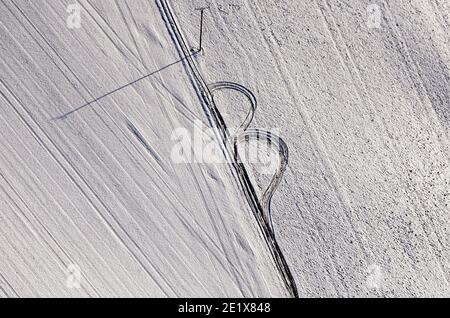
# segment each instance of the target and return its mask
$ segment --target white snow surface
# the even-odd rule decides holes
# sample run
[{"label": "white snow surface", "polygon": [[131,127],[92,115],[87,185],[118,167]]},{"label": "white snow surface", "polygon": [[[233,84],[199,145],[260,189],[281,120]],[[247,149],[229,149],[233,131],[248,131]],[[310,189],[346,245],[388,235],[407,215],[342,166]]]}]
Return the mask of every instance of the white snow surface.
[{"label": "white snow surface", "polygon": [[[221,296],[286,296],[287,292],[254,217],[227,164],[174,164],[171,159],[173,129],[180,127],[191,129],[200,121],[207,125],[207,120],[156,4],[150,1],[79,1],[83,9],[80,29],[66,28],[66,8],[70,1],[3,1],[1,5],[1,97],[0,211],[0,291],[3,296],[35,297],[100,296],[204,297]],[[148,77],[85,106],[89,102],[150,73]],[[78,289],[72,283],[77,277],[72,269],[79,269],[82,276]],[[138,131],[145,141],[146,147],[131,131]]]},{"label": "white snow surface", "polygon": [[[286,297],[290,295],[230,164],[176,164],[171,158],[173,130],[182,126],[193,132],[195,124],[211,125],[155,0],[77,0],[81,8],[81,29],[67,28],[68,7],[73,0],[2,0],[0,8],[0,297]],[[192,47],[198,46],[200,10],[204,7],[203,51],[193,57],[207,82],[229,81],[241,84],[252,91],[259,101],[252,127],[278,131],[289,148],[289,165],[272,201],[272,217],[275,236],[290,269],[301,297],[450,297],[450,34],[450,4],[445,0],[358,0],[170,0],[186,39]],[[240,98],[220,92],[216,101],[228,127],[238,127],[247,109]],[[267,180],[248,169],[258,194],[267,186]],[[380,26],[368,25],[374,3],[380,14]],[[80,277],[79,286],[71,283]]]}]

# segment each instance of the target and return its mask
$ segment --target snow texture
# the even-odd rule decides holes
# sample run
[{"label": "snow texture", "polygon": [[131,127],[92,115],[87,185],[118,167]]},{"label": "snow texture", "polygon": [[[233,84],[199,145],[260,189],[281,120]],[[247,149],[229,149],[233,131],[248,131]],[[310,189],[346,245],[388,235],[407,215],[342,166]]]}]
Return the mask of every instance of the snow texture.
[{"label": "snow texture", "polygon": [[[40,0],[1,0],[0,13],[0,297],[293,297],[372,297],[450,297],[450,34],[450,4],[445,0],[359,0],[170,0]],[[244,141],[263,130],[278,133],[281,163],[276,176],[262,174],[258,165],[227,163],[178,163],[173,161],[174,131],[181,127],[194,135],[197,128],[218,126],[216,107],[225,126],[246,128]],[[202,50],[188,55],[179,43],[182,36],[189,49],[199,47],[200,8],[204,8]],[[246,117],[253,98],[257,101],[252,118]],[[226,137],[213,136],[228,149]],[[228,90],[208,84],[226,82]],[[166,8],[175,15],[176,23],[171,23]],[[80,20],[72,19],[79,8]]]}]

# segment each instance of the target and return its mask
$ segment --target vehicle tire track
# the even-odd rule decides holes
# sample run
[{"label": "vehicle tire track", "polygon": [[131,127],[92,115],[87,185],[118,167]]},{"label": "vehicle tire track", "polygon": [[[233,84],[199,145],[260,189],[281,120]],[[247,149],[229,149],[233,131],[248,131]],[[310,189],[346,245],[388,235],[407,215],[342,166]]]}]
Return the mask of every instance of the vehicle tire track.
[{"label": "vehicle tire track", "polygon": [[[231,160],[232,164],[238,176],[238,180],[242,187],[245,195],[256,218],[275,261],[286,286],[291,296],[298,297],[296,285],[288,266],[273,234],[272,228],[265,215],[269,212],[264,210],[261,200],[257,196],[244,166],[239,160],[239,156],[237,152],[229,148],[229,141],[235,139],[228,135],[225,123],[214,101],[211,90],[206,84],[193,59],[190,55],[190,51],[183,36],[173,13],[173,10],[167,0],[156,0],[159,7],[163,18],[178,50],[180,51],[180,55],[186,59],[185,65],[189,74],[194,78],[193,82],[201,100],[206,108],[213,126],[219,129],[220,139],[223,143],[221,146],[227,160]],[[228,86],[234,89],[240,89],[246,94],[249,90],[242,90],[241,86],[220,83],[213,87],[213,91]],[[276,186],[278,178],[276,176],[275,181],[269,186],[266,196],[266,204],[270,202],[273,186]],[[242,124],[241,128],[248,126],[253,114],[253,105],[252,109]],[[254,132],[249,132],[249,136],[255,137]]]}]

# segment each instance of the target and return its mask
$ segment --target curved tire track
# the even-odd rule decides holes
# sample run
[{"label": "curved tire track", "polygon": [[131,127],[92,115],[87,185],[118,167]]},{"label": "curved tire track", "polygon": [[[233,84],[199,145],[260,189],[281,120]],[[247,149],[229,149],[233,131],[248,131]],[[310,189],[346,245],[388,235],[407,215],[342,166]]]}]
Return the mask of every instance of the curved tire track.
[{"label": "curved tire track", "polygon": [[262,141],[270,143],[272,148],[278,149],[278,154],[280,159],[279,164],[268,186],[263,193],[260,200],[264,219],[267,224],[269,224],[272,232],[272,236],[274,236],[271,208],[271,200],[282,179],[288,163],[288,148],[285,142],[279,137],[271,133],[271,132],[259,129],[248,129],[235,138],[234,147],[235,161],[239,162],[240,158],[238,152],[237,147],[239,143],[246,142],[250,140]]},{"label": "curved tire track", "polygon": [[[250,108],[245,119],[239,128],[239,131],[243,131],[247,130],[253,120],[256,111],[257,105],[257,101],[255,96],[250,90],[243,86],[239,84],[231,82],[217,82],[212,84],[208,85],[208,88],[214,102],[214,95],[217,91],[222,90],[233,90],[238,92],[242,94],[249,100],[250,104]],[[219,111],[218,113],[219,116],[222,117]],[[223,117],[222,120],[223,122]]]},{"label": "curved tire track", "polygon": [[[242,188],[245,196],[259,225],[287,289],[292,297],[299,297],[295,282],[288,266],[274,235],[270,213],[270,202],[275,191],[281,180],[288,161],[288,149],[286,144],[279,138],[266,131],[257,129],[247,129],[253,119],[257,104],[254,94],[242,85],[230,82],[219,82],[208,86],[198,68],[173,13],[174,11],[167,0],[156,0],[157,6],[180,55],[183,59],[184,65],[200,99],[205,107],[212,126],[218,130],[223,143],[221,146],[224,154],[234,168],[237,175],[238,181]],[[262,136],[267,141],[278,146],[281,162],[273,178],[260,199],[251,182],[244,165],[241,161],[237,149],[237,144],[246,138],[260,140]],[[249,112],[235,135],[230,136],[225,123],[214,101],[213,93],[223,89],[233,89],[243,94],[250,100],[251,106]]]}]

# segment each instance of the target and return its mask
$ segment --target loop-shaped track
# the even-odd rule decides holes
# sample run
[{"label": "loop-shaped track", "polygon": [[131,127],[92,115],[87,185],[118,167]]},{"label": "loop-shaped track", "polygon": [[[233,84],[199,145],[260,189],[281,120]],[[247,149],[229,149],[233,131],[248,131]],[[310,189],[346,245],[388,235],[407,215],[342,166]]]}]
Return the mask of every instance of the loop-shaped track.
[{"label": "loop-shaped track", "polygon": [[239,84],[232,82],[218,82],[208,85],[208,87],[214,100],[214,95],[216,91],[223,90],[233,90],[238,92],[242,94],[247,98],[250,103],[250,108],[248,112],[246,117],[239,127],[239,131],[243,131],[247,130],[251,123],[254,117],[256,111],[257,105],[257,101],[255,96],[250,90],[243,86]]},{"label": "loop-shaped track", "polygon": [[264,220],[270,227],[272,236],[275,236],[272,219],[271,206],[271,201],[274,194],[282,179],[288,163],[288,148],[285,142],[280,137],[273,134],[271,132],[259,129],[248,129],[234,139],[234,153],[236,161],[240,160],[239,157],[237,148],[239,143],[248,141],[252,139],[258,141],[271,143],[271,148],[278,149],[279,160],[279,164],[275,171],[273,176],[268,186],[263,193],[260,199]]},{"label": "loop-shaped track", "polygon": [[[235,150],[235,145],[242,136],[248,136],[254,139],[255,131],[248,128],[253,118],[256,107],[256,99],[250,91],[244,87],[238,84],[227,82],[221,82],[208,86],[205,82],[195,62],[170,5],[168,0],[155,0],[160,9],[162,17],[166,24],[169,32],[181,56],[185,62],[185,66],[199,97],[206,109],[207,116],[211,119],[213,126],[219,130],[223,142],[222,147],[225,155],[227,159],[231,160],[239,182],[255,217],[256,218],[273,257],[288,290],[293,297],[298,297],[298,293],[296,285],[292,275],[274,235],[270,219],[270,202],[274,192],[280,181],[287,163],[287,145],[283,142],[277,142],[282,155],[282,162],[274,177],[265,191],[261,199],[258,197],[245,169],[239,158],[239,154]],[[238,90],[250,99],[252,105],[249,113],[244,121],[241,125],[241,133],[230,136],[225,123],[216,105],[212,94],[219,89],[231,89]],[[269,141],[273,139],[273,135],[268,132],[258,130],[260,135],[270,136]]]}]

